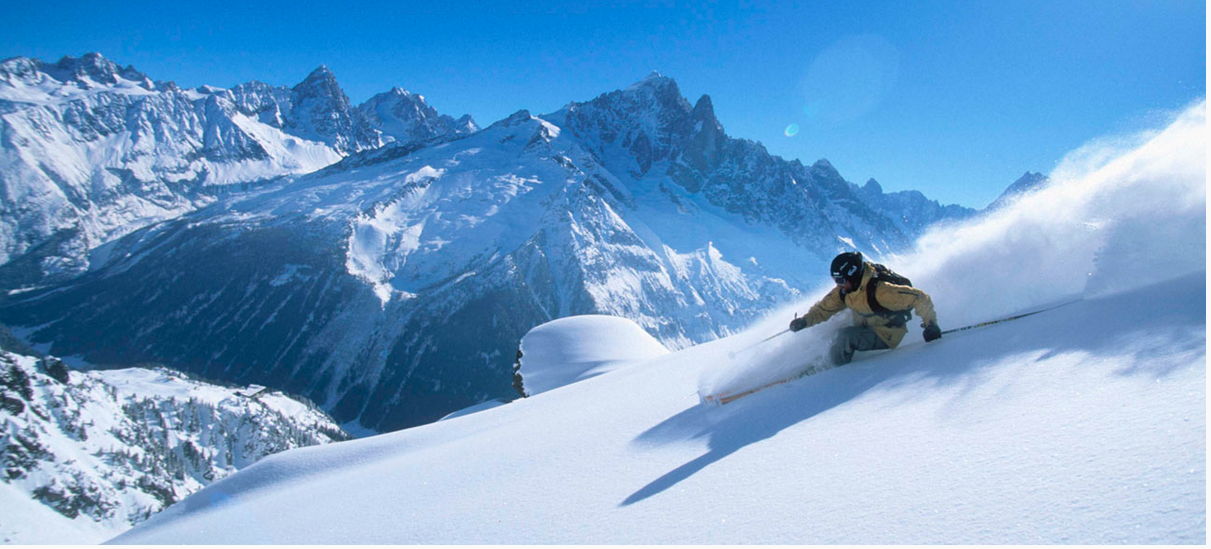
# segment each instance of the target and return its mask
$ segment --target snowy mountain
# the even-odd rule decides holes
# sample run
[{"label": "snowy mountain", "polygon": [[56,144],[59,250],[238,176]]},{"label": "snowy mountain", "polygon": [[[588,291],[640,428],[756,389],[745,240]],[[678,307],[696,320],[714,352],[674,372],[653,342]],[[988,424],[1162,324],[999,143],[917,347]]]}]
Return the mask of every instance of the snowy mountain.
[{"label": "snowy mountain", "polygon": [[845,317],[728,357],[786,326],[787,311],[813,303],[824,288],[771,314],[740,334],[664,354],[626,320],[599,317],[561,319],[536,328],[524,339],[520,370],[551,381],[529,398],[403,431],[273,456],[200,492],[115,539],[115,543],[632,544],[1204,544],[1206,533],[1206,105],[1201,101],[1136,149],[1108,151],[1106,161],[1076,175],[1053,172],[1051,185],[988,215],[926,233],[895,263],[932,295],[945,330],[1046,309],[1032,316],[946,334],[939,342],[923,343],[916,327],[897,350],[860,354],[854,363],[782,384],[721,407],[701,406],[698,392],[747,386],[812,365]]},{"label": "snowy mountain", "polygon": [[875,257],[907,247],[921,223],[898,222],[870,205],[824,160],[810,167],[771,156],[758,144],[725,136],[706,96],[691,107],[672,80],[655,74],[633,86],[538,117],[523,110],[472,135],[361,152],[321,171],[254,189],[178,219],[143,230],[92,252],[92,272],[65,285],[9,295],[0,306],[0,318],[11,325],[38,327],[27,335],[61,355],[83,355],[97,364],[124,358],[169,363],[210,378],[278,387],[314,399],[350,429],[384,431],[433,421],[455,410],[492,399],[513,397],[512,368],[520,337],[531,327],[564,316],[597,313],[628,318],[673,349],[735,333],[773,306],[795,298],[812,285],[836,251],[853,245]]},{"label": "snowy mountain", "polygon": [[0,519],[0,538],[6,543],[94,543],[112,537],[205,486],[274,453],[294,448],[344,440],[349,437],[319,409],[261,387],[227,388],[193,380],[184,374],[161,368],[133,368],[85,372],[69,371],[59,359],[28,356],[0,350],[0,444],[3,448],[4,483],[0,487],[4,517]]},{"label": "snowy mountain", "polygon": [[861,187],[850,185],[866,203],[892,220],[899,230],[908,235],[920,235],[931,226],[940,223],[964,220],[976,215],[977,211],[955,205],[941,205],[938,201],[929,199],[918,191],[903,191],[892,193],[884,193],[881,185],[875,179],[870,179]]},{"label": "snowy mountain", "polygon": [[[702,198],[710,205],[749,223],[773,227],[815,255],[830,258],[840,246],[847,245],[878,256],[904,247],[920,232],[920,227],[907,232],[896,222],[906,215],[916,219],[920,212],[885,210],[880,202],[867,202],[855,186],[846,182],[826,159],[808,167],[770,155],[759,143],[728,137],[715,116],[711,97],[704,95],[691,107],[673,80],[654,73],[628,89],[605,94],[584,104],[574,104],[546,118],[576,134],[593,157],[629,188],[663,188],[662,193],[678,194],[676,188]],[[955,206],[950,213],[963,217],[975,212]],[[690,213],[688,204],[681,213]]]},{"label": "snowy mountain", "polygon": [[1026,172],[1000,195],[996,200],[987,207],[988,211],[999,209],[1018,199],[1047,185],[1050,181],[1048,177],[1042,174],[1035,172]]},{"label": "snowy mountain", "polygon": [[286,125],[293,130],[293,134],[327,143],[337,151],[345,154],[362,150],[376,148],[382,144],[379,136],[352,106],[338,84],[334,74],[326,66],[321,66],[291,90],[291,109],[293,116],[286,118]]},{"label": "snowy mountain", "polygon": [[479,129],[468,114],[457,120],[447,115],[442,115],[426,103],[423,96],[411,93],[398,87],[386,92],[377,94],[358,107],[361,117],[380,132],[382,141],[403,144],[426,141],[449,135],[463,135],[473,133]]},{"label": "snowy mountain", "polygon": [[311,172],[336,162],[348,153],[380,147],[385,143],[407,144],[414,140],[473,132],[478,128],[468,117],[450,124],[415,95],[413,110],[399,110],[392,120],[367,117],[347,99],[330,70],[321,66],[293,89],[252,82],[228,90],[208,86],[185,90],[169,82],[155,82],[132,67],[123,68],[93,52],[81,58],[66,57],[54,64],[18,56],[0,63],[0,287],[12,289],[69,278],[89,269],[88,252],[140,228],[181,215],[214,202],[221,194],[285,175]]}]

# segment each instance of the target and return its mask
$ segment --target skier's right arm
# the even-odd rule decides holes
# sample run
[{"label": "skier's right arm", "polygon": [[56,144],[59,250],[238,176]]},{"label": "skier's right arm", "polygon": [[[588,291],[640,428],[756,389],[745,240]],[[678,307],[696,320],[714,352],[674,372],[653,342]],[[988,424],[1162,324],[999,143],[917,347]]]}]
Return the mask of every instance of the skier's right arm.
[{"label": "skier's right arm", "polygon": [[841,296],[839,288],[833,288],[827,295],[814,305],[811,308],[802,318],[807,321],[806,326],[810,327],[823,322],[845,309],[846,306]]}]

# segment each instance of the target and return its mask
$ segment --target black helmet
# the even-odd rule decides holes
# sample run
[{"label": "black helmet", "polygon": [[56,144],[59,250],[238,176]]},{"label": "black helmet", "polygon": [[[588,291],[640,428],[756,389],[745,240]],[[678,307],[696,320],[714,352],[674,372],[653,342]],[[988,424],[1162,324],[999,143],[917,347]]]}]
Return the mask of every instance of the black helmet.
[{"label": "black helmet", "polygon": [[847,281],[851,282],[853,287],[856,288],[860,285],[864,270],[863,258],[861,252],[845,252],[836,256],[832,262],[830,268],[830,274],[835,282],[839,285]]}]

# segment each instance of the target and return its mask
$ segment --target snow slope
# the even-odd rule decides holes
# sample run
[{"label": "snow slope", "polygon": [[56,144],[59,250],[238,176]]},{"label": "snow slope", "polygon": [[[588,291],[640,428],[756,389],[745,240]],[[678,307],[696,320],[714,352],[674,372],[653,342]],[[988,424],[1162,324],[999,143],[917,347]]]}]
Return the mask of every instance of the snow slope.
[{"label": "snow slope", "polygon": [[[879,355],[717,408],[700,407],[693,386],[700,369],[725,357],[726,341],[713,342],[485,412],[379,437],[276,455],[168,510],[115,541],[127,543],[1202,543],[1205,539],[1205,288],[1201,275],[1178,281],[1181,288],[1158,303],[1155,288],[1081,303],[1042,315]],[[1143,326],[1119,311],[1158,307],[1165,311]]]},{"label": "snow slope", "polygon": [[[696,393],[706,380],[754,381],[743,375],[819,352],[831,324],[773,341],[779,359],[730,361],[727,354],[784,327],[781,311],[746,333],[658,356],[635,360],[607,373],[501,406],[400,432],[275,455],[190,497],[113,541],[129,543],[1206,543],[1206,436],[1205,101],[1187,110],[1170,126],[1071,174],[1054,172],[1047,190],[1067,201],[1059,211],[1025,197],[984,222],[951,230],[956,246],[936,248],[928,235],[903,262],[914,281],[934,294],[944,329],[1079,297],[1076,302],[1027,318],[947,335],[938,342],[923,344],[916,329],[897,351],[861,354],[856,362],[770,389],[722,407],[701,407]],[[1143,200],[1162,193],[1168,200]]]}]

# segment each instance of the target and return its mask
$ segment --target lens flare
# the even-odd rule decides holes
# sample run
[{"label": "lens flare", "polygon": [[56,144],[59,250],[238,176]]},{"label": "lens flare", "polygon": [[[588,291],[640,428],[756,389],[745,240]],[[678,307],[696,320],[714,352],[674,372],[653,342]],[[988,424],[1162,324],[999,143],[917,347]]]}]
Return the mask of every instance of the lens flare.
[{"label": "lens flare", "polygon": [[800,84],[805,104],[804,110],[812,122],[828,128],[858,120],[876,110],[894,89],[898,79],[900,54],[895,46],[883,37],[869,33],[842,38],[820,53],[812,63]]},{"label": "lens flare", "polygon": [[788,137],[793,137],[799,133],[800,129],[799,124],[791,124],[785,129],[784,134]]}]

